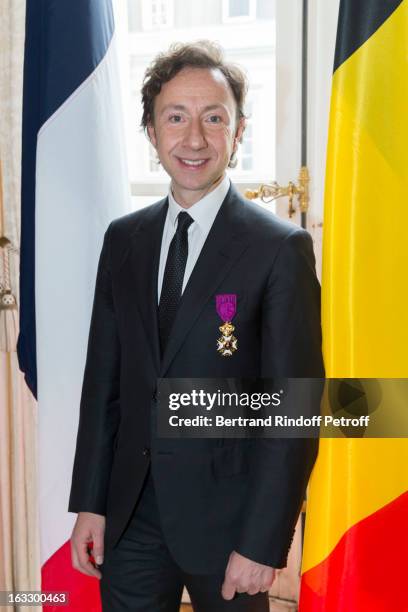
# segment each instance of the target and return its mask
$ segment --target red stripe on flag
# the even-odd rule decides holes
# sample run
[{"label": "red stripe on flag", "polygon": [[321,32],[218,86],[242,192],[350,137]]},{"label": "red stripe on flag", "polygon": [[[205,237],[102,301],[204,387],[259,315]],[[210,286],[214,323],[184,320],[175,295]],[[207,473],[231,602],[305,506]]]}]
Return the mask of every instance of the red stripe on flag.
[{"label": "red stripe on flag", "polygon": [[68,540],[64,545],[57,550],[42,566],[42,591],[61,591],[69,593],[69,602],[67,606],[57,606],[51,605],[43,606],[43,612],[101,612],[101,607],[99,589],[99,580],[85,575],[72,568],[71,562],[70,543]]},{"label": "red stripe on flag", "polygon": [[328,557],[318,565],[305,572],[302,577],[299,612],[408,612],[408,491],[393,501],[355,525],[346,532]]}]

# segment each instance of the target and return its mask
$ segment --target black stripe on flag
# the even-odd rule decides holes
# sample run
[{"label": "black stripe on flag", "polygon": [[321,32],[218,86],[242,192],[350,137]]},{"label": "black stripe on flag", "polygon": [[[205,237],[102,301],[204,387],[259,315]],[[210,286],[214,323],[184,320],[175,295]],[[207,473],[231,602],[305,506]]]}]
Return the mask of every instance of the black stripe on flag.
[{"label": "black stripe on flag", "polygon": [[335,56],[334,65],[334,72],[345,61],[383,24],[402,2],[404,0],[341,0],[339,14]]}]

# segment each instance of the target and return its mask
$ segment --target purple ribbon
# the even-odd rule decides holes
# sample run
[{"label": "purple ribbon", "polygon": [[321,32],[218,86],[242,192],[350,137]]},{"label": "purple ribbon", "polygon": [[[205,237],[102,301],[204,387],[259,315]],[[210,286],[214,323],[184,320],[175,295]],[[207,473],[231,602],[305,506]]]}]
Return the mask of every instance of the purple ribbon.
[{"label": "purple ribbon", "polygon": [[223,321],[224,322],[230,322],[235,315],[236,314],[237,298],[236,294],[217,294],[216,297],[216,309],[218,314]]}]

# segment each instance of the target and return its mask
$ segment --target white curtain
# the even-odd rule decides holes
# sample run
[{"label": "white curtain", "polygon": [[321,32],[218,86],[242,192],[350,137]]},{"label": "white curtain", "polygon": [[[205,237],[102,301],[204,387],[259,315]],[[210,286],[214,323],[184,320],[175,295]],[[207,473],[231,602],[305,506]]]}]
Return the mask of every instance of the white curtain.
[{"label": "white curtain", "polygon": [[[0,353],[0,590],[40,590],[39,544],[36,489],[37,485],[36,443],[37,421],[37,405],[27,387],[19,369],[15,350],[4,351],[4,346]],[[0,159],[2,173],[0,208],[0,235],[6,236],[15,247],[19,247],[20,235],[21,130],[23,63],[25,16],[25,0],[1,0],[0,7]],[[19,303],[18,288],[18,254],[10,251],[10,284],[12,292]],[[32,608],[16,606],[15,610],[28,610]]]}]

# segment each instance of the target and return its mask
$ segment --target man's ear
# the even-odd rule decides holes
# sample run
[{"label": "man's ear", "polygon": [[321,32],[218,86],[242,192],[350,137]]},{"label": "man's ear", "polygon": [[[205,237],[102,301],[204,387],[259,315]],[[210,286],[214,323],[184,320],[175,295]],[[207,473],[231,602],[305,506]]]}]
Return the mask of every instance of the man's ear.
[{"label": "man's ear", "polygon": [[238,122],[235,135],[233,149],[234,153],[237,149],[238,145],[242,140],[243,134],[245,130],[246,125],[246,121],[245,117],[241,117]]},{"label": "man's ear", "polygon": [[156,148],[157,146],[157,141],[154,127],[152,123],[148,123],[147,127],[147,131],[149,139],[152,145]]}]

